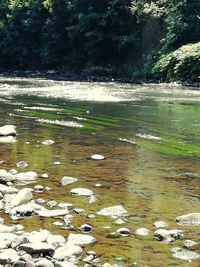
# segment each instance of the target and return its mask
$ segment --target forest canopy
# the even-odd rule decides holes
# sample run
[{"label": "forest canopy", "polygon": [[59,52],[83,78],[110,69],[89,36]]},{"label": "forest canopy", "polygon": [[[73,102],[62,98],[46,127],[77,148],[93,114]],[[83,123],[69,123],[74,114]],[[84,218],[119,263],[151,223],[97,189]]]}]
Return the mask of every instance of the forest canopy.
[{"label": "forest canopy", "polygon": [[182,64],[184,75],[163,75],[163,69],[158,67],[165,57],[176,50],[184,53],[186,49],[178,50],[183,46],[187,45],[187,52],[194,49],[194,43],[199,48],[200,36],[200,1],[194,0],[78,0],[0,0],[0,69],[11,69],[69,69],[89,75],[140,77],[173,80],[191,80],[198,81],[200,75],[199,64],[200,52],[191,53],[190,63],[194,60],[195,65],[191,71],[189,62],[185,69],[183,60]]}]

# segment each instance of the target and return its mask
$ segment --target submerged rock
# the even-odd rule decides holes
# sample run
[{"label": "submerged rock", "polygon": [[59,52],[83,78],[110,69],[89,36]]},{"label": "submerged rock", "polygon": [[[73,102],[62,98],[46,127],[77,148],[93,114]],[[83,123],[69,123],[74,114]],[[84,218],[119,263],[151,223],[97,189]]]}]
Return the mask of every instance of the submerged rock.
[{"label": "submerged rock", "polygon": [[68,243],[79,246],[82,246],[94,243],[95,241],[96,243],[96,239],[90,235],[82,234],[69,234],[68,239]]},{"label": "submerged rock", "polygon": [[189,250],[181,248],[182,247],[176,247],[171,249],[173,257],[178,258],[184,260],[189,260],[187,261],[196,260],[200,259],[200,254],[194,251]]},{"label": "submerged rock", "polygon": [[118,205],[117,206],[113,206],[106,208],[101,209],[99,212],[97,212],[98,215],[107,216],[118,216],[116,217],[124,216],[128,216],[128,211],[123,208],[122,206]]},{"label": "submerged rock", "polygon": [[72,189],[70,192],[71,195],[78,196],[89,196],[93,195],[93,194],[92,190],[91,190],[84,188],[74,188],[76,189]]},{"label": "submerged rock", "polygon": [[73,177],[68,176],[64,176],[61,180],[60,182],[62,186],[67,186],[65,185],[71,184],[79,180]]},{"label": "submerged rock", "polygon": [[154,232],[154,240],[162,242],[169,243],[174,242],[174,241],[182,238],[183,236],[183,232],[185,231],[181,230],[176,230],[178,229],[171,230],[159,229]]},{"label": "submerged rock", "polygon": [[0,136],[16,136],[16,126],[10,125],[7,125],[0,127]]},{"label": "submerged rock", "polygon": [[190,214],[179,216],[176,218],[176,222],[180,224],[187,225],[200,225],[200,213],[190,213]]},{"label": "submerged rock", "polygon": [[28,166],[28,163],[24,161],[19,161],[21,162],[17,162],[16,165],[18,168],[24,168]]}]

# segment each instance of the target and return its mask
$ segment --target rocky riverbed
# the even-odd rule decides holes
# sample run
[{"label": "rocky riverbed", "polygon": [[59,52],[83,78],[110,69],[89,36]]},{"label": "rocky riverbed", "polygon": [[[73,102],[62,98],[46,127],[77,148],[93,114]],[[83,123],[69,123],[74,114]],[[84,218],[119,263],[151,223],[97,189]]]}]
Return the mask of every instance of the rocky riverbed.
[{"label": "rocky riverbed", "polygon": [[[115,232],[110,231],[107,237],[113,241],[118,238],[126,238],[130,239],[147,237],[157,242],[161,242],[171,250],[171,256],[183,260],[191,261],[200,259],[200,253],[199,249],[200,245],[198,240],[189,240],[187,234],[187,226],[196,227],[200,226],[200,212],[180,215],[175,218],[177,225],[177,229],[170,229],[167,221],[153,221],[151,229],[140,227],[134,232],[126,227],[129,222],[131,217],[127,209],[120,204],[117,199],[115,205],[110,206],[109,203],[105,203],[104,208],[96,210],[93,214],[88,214],[87,210],[74,207],[71,203],[60,203],[55,200],[47,201],[42,198],[34,198],[34,193],[42,194],[49,191],[51,194],[51,188],[43,186],[37,183],[38,178],[48,179],[48,173],[39,174],[32,170],[18,171],[20,169],[29,167],[27,161],[19,161],[16,165],[17,169],[0,169],[0,209],[3,214],[7,214],[10,218],[10,224],[5,224],[3,218],[0,218],[0,266],[11,266],[20,267],[25,266],[29,267],[36,266],[40,267],[63,266],[69,267],[74,266],[100,266],[104,267],[115,266],[140,266],[140,262],[131,261],[123,263],[123,259],[117,258],[115,264],[105,262],[101,259],[101,255],[95,252],[95,247],[99,240],[94,237],[96,234],[96,230],[90,223],[80,224],[79,228],[75,229],[73,225],[74,215],[79,214],[80,218],[86,214],[88,218],[108,217],[118,226]],[[59,228],[69,230],[68,236],[54,234],[43,228],[36,231],[25,231],[23,224],[20,223],[23,218],[29,218],[31,224],[33,217],[39,217],[44,220],[51,218],[55,218],[54,225]],[[77,178],[69,176],[64,176],[56,186],[66,187],[69,185],[75,185],[70,191],[71,198],[80,197],[87,200],[90,204],[95,203],[99,197],[90,188],[76,187]],[[7,144],[10,137],[17,141],[17,136],[16,127],[12,125],[6,125],[0,128],[0,139]],[[104,155],[95,154],[90,156],[91,160],[103,161],[105,159]],[[52,140],[44,140],[43,145],[50,146],[56,143]],[[171,247],[170,244],[177,242],[178,240],[180,245]],[[101,187],[101,184],[96,184],[96,188]],[[87,248],[92,245],[92,250]]]}]

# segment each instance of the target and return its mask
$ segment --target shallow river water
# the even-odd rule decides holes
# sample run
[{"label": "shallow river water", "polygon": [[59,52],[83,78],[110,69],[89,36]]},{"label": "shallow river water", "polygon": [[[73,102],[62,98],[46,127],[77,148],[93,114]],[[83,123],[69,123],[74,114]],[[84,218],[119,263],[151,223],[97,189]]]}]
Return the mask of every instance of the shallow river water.
[{"label": "shallow river water", "polygon": [[[19,171],[32,170],[37,172],[40,176],[44,173],[48,173],[49,179],[40,178],[28,187],[32,187],[36,184],[50,187],[52,189],[43,193],[34,193],[34,199],[41,198],[63,202],[72,203],[74,208],[84,208],[85,214],[81,215],[75,215],[72,224],[75,228],[71,230],[62,229],[52,224],[60,218],[43,219],[39,217],[25,218],[20,221],[27,231],[38,230],[44,228],[67,237],[70,232],[80,233],[78,228],[84,223],[90,223],[93,227],[92,235],[96,238],[97,243],[88,247],[83,251],[94,250],[100,258],[102,262],[117,263],[122,266],[129,266],[136,261],[139,266],[200,266],[200,261],[196,260],[190,262],[173,257],[171,251],[172,247],[183,247],[183,240],[179,240],[171,244],[160,243],[153,240],[153,234],[155,230],[153,223],[160,220],[165,221],[169,225],[168,229],[180,229],[185,230],[185,239],[200,240],[200,230],[198,226],[182,226],[177,224],[175,220],[177,216],[200,211],[200,91],[173,85],[135,85],[111,83],[58,82],[34,79],[0,78],[0,126],[11,123],[17,127],[17,142],[12,144],[0,144],[0,168],[8,170],[14,168]],[[94,214],[101,209],[114,205],[121,205],[130,213],[125,225],[117,225],[113,219],[96,215],[95,218],[88,218],[89,214]],[[84,187],[92,190],[97,198],[96,202],[90,204],[87,198],[70,196],[69,191],[77,187]],[[128,237],[111,238],[109,234],[122,227],[126,227],[131,231],[132,235]],[[59,182],[63,176],[72,176],[78,179],[76,183],[62,187]],[[149,235],[142,237],[135,234],[136,229],[143,227],[149,228]],[[105,156],[104,160],[90,160],[92,154],[101,154]],[[29,165],[24,169],[15,167],[18,161],[26,161]],[[47,146],[41,143],[49,139],[54,140],[55,144]],[[6,214],[1,213],[8,224],[13,223]]]}]

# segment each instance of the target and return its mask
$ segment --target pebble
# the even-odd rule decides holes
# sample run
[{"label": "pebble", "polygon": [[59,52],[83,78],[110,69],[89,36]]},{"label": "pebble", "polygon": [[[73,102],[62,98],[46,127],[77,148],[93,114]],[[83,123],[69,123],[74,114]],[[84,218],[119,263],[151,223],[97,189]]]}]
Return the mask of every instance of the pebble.
[{"label": "pebble", "polygon": [[138,228],[135,232],[136,235],[145,236],[147,236],[149,234],[149,230],[146,228]]},{"label": "pebble", "polygon": [[83,224],[82,226],[81,224],[80,230],[84,233],[90,233],[92,230],[93,229],[91,225],[87,224]]},{"label": "pebble", "polygon": [[28,166],[28,163],[24,161],[19,161],[21,162],[17,162],[16,165],[18,168],[24,168]]},{"label": "pebble", "polygon": [[46,140],[41,143],[44,145],[51,145],[55,143],[55,141],[51,140]]},{"label": "pebble", "polygon": [[95,154],[91,156],[91,159],[96,160],[103,160],[106,158],[102,155],[99,154]]},{"label": "pebble", "polygon": [[131,233],[129,229],[125,228],[121,228],[117,230],[117,234],[118,233],[122,236],[126,237],[131,235]]}]

